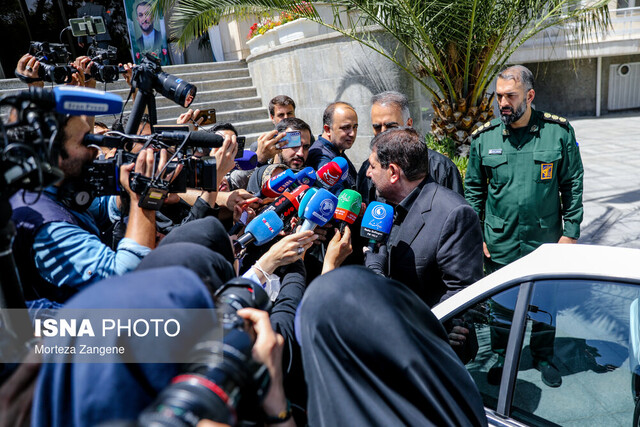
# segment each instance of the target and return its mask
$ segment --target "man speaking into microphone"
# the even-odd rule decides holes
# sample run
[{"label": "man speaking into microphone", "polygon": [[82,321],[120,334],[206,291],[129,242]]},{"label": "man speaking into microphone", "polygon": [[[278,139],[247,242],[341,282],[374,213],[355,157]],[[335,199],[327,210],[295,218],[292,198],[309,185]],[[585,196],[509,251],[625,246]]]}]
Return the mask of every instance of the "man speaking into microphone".
[{"label": "man speaking into microphone", "polygon": [[365,264],[386,266],[385,275],[403,283],[415,292],[431,307],[447,298],[482,277],[482,236],[478,217],[462,196],[436,183],[429,175],[427,146],[414,129],[400,126],[378,134],[371,142],[370,164],[367,174],[375,186],[377,198],[381,198],[394,207],[394,218],[386,249],[376,252],[366,252]]}]

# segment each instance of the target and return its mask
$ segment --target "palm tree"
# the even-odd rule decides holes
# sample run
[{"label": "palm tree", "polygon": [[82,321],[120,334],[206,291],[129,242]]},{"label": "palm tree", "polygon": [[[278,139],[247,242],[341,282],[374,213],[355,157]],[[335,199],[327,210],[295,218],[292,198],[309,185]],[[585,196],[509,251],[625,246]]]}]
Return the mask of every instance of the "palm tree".
[{"label": "palm tree", "polygon": [[[464,145],[469,145],[471,132],[493,117],[492,96],[486,92],[491,82],[508,61],[510,56],[527,40],[552,26],[562,26],[568,36],[577,45],[606,30],[610,24],[607,0],[334,0],[327,3],[332,9],[334,17],[333,22],[323,21],[315,8],[321,3],[287,0],[156,0],[163,11],[173,7],[174,14],[169,24],[180,45],[184,46],[197,37],[222,16],[254,12],[286,12],[324,25],[367,46],[392,61],[420,83],[433,97],[434,118],[431,124],[432,132],[438,140],[447,136],[455,140],[460,152]],[[378,37],[390,37],[394,40],[395,46],[390,49],[383,49]]]}]

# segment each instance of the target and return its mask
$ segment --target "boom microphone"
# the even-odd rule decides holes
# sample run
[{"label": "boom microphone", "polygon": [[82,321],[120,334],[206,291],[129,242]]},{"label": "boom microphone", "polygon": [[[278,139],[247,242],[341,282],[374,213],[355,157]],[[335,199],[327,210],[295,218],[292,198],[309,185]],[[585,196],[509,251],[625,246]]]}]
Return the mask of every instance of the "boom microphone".
[{"label": "boom microphone", "polygon": [[199,131],[171,131],[169,132],[161,132],[159,135],[159,139],[163,142],[170,144],[180,144],[186,140],[186,145],[192,147],[213,148],[217,148],[221,147],[224,141],[224,137],[218,134]]}]

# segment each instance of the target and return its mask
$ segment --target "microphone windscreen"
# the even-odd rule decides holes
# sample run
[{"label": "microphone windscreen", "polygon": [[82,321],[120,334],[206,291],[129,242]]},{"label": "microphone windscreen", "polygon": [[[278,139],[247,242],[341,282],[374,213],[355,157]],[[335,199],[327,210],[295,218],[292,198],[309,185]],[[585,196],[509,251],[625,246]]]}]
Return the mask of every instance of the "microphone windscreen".
[{"label": "microphone windscreen", "polygon": [[241,156],[240,156],[235,159],[237,169],[242,170],[251,170],[256,168],[257,162],[257,154],[250,150],[244,150]]},{"label": "microphone windscreen", "polygon": [[338,202],[337,197],[325,189],[319,189],[312,197],[307,204],[304,210],[303,217],[307,220],[312,222],[319,226],[325,225],[333,216]]},{"label": "microphone windscreen", "polygon": [[318,181],[322,186],[326,188],[330,188],[337,184],[340,180],[343,173],[343,171],[337,163],[332,161],[321,167],[317,172],[317,177]]},{"label": "microphone windscreen", "polygon": [[361,231],[361,236],[378,242],[383,242],[389,234],[393,225],[393,207],[385,203],[377,202],[374,201],[370,203],[366,210],[362,220]]},{"label": "microphone windscreen", "polygon": [[115,94],[105,92],[93,89],[64,85],[53,87],[53,91],[56,105],[55,109],[59,114],[84,115],[92,116],[108,114],[119,114],[122,109],[123,102],[121,97]]},{"label": "microphone windscreen", "polygon": [[346,189],[340,193],[336,210],[334,215],[336,219],[344,221],[349,224],[353,224],[357,218],[361,210],[362,196],[357,191]]},{"label": "microphone windscreen", "polygon": [[284,223],[274,211],[267,211],[260,214],[249,223],[246,228],[246,233],[251,233],[255,240],[255,244],[259,246],[273,239],[284,227]]},{"label": "microphone windscreen", "polygon": [[315,170],[311,167],[306,167],[298,172],[295,176],[297,182],[302,185],[306,185],[310,186],[314,184],[317,179],[317,175]]},{"label": "microphone windscreen", "polygon": [[340,167],[342,171],[342,175],[340,179],[340,183],[341,182],[347,179],[349,172],[349,168],[347,160],[343,157],[338,156],[333,159],[334,162]]},{"label": "microphone windscreen", "polygon": [[311,187],[305,192],[300,201],[298,209],[298,215],[299,217],[303,217],[304,211],[308,203],[318,190],[317,188],[313,187]]},{"label": "microphone windscreen", "polygon": [[288,169],[283,172],[272,178],[268,181],[264,183],[261,192],[264,197],[274,198],[280,196],[295,180],[295,176],[292,170]]}]

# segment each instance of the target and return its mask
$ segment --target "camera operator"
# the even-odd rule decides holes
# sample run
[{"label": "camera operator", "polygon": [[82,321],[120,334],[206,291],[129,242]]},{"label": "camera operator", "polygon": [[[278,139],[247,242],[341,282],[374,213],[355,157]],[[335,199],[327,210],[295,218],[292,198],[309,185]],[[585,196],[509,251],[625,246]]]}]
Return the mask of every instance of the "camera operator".
[{"label": "camera operator", "polygon": [[[60,144],[59,165],[65,176],[59,184],[48,188],[40,195],[28,192],[18,192],[11,199],[13,217],[17,230],[14,252],[27,300],[46,298],[53,301],[63,302],[80,288],[115,274],[122,274],[135,268],[143,257],[155,246],[155,211],[140,208],[138,204],[140,196],[129,188],[129,175],[134,171],[149,177],[154,171],[154,152],[149,149],[141,151],[135,164],[124,165],[120,171],[120,184],[130,197],[129,219],[125,237],[114,251],[100,241],[99,230],[121,215],[118,209],[119,197],[101,197],[94,200],[85,212],[77,206],[77,188],[83,184],[83,167],[92,162],[96,155],[96,149],[83,145],[83,138],[91,129],[85,120],[78,116],[66,116],[63,130],[57,134]],[[167,154],[164,149],[160,154],[159,169],[166,162]]]}]

